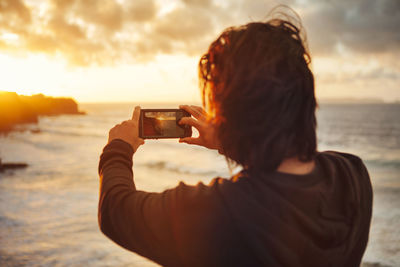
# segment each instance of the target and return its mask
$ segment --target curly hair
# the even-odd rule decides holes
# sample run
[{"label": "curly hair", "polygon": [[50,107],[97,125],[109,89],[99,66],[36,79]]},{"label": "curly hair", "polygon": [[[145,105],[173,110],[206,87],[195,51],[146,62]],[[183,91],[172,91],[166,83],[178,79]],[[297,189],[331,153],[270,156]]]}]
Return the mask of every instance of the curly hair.
[{"label": "curly hair", "polygon": [[313,159],[316,153],[316,123],[315,110],[317,106],[314,91],[314,78],[309,66],[311,59],[305,43],[302,39],[300,29],[290,22],[284,19],[272,19],[266,22],[254,22],[238,27],[231,27],[225,30],[210,46],[208,52],[201,57],[199,64],[200,87],[202,91],[203,103],[210,113],[213,120],[217,127],[217,133],[223,152],[228,160],[232,160],[246,169],[269,171],[274,171],[285,158],[296,157],[305,162]]}]

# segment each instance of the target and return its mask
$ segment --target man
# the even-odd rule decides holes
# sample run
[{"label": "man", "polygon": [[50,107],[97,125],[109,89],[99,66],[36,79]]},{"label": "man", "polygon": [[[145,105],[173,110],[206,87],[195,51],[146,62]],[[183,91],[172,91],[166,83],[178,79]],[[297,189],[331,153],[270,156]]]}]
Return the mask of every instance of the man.
[{"label": "man", "polygon": [[265,22],[258,22],[227,29],[210,46],[209,51],[200,59],[200,78],[203,83],[203,99],[207,112],[203,108],[194,106],[180,106],[194,117],[181,119],[179,123],[190,125],[198,129],[200,136],[184,138],[179,141],[218,150],[230,161],[243,167],[242,171],[230,179],[215,178],[209,185],[188,186],[181,182],[178,186],[160,193],[150,193],[137,190],[133,180],[132,155],[144,142],[138,135],[138,122],[140,108],[136,106],[131,120],[124,121],[110,130],[108,143],[104,149],[99,165],[101,181],[99,208],[99,225],[104,234],[123,247],[165,266],[359,266],[368,241],[372,204],[372,190],[368,173],[362,161],[354,155],[337,152],[317,152],[316,147],[314,78],[308,66],[310,58],[300,36],[300,30],[289,21],[276,19]]}]

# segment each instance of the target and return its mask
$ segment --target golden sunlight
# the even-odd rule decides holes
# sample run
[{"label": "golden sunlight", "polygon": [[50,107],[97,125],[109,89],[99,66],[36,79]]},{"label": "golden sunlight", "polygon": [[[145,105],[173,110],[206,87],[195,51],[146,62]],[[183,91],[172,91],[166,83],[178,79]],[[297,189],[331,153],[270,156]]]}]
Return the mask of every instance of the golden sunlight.
[{"label": "golden sunlight", "polygon": [[144,64],[122,64],[115,66],[71,67],[67,65],[65,61],[42,54],[37,55],[31,54],[24,57],[16,57],[0,54],[0,70],[2,77],[0,84],[0,89],[4,91],[14,91],[19,94],[28,95],[41,93],[53,96],[71,96],[81,102],[125,102],[140,101],[149,102],[153,101],[160,102],[164,101],[171,102],[199,102],[199,96],[197,81],[197,58],[182,55],[168,56],[157,56],[154,61]]},{"label": "golden sunlight", "polygon": [[400,266],[400,30],[400,0],[371,1],[253,0],[0,0],[0,266],[229,266],[237,265],[324,266]]},{"label": "golden sunlight", "polygon": [[14,91],[20,94],[29,95],[41,93],[56,96],[69,95],[68,91],[64,90],[61,82],[63,79],[65,69],[64,68],[62,62],[52,61],[45,55],[30,55],[26,57],[15,57],[8,55],[4,55],[0,54],[0,72],[2,73],[1,90],[10,91]]}]

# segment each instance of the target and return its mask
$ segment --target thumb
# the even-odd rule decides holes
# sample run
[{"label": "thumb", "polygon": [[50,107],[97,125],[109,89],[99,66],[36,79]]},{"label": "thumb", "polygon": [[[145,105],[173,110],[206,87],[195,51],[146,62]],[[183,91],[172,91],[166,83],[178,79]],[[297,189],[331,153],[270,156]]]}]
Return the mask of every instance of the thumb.
[{"label": "thumb", "polygon": [[140,110],[141,110],[140,106],[136,106],[133,112],[132,116],[132,120],[136,122],[140,121],[139,120],[140,114]]}]

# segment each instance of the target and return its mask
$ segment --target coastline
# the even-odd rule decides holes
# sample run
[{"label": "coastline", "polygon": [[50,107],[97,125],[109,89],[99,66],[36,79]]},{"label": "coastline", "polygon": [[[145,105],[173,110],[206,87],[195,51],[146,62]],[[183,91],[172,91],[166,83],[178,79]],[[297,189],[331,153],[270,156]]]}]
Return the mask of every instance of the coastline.
[{"label": "coastline", "polygon": [[32,123],[37,124],[40,116],[54,116],[66,114],[73,115],[82,115],[86,113],[79,110],[77,102],[73,98],[59,97],[51,97],[41,94],[29,96],[19,95],[14,92],[0,92],[0,133],[7,133],[16,130],[17,126],[23,124]]}]

